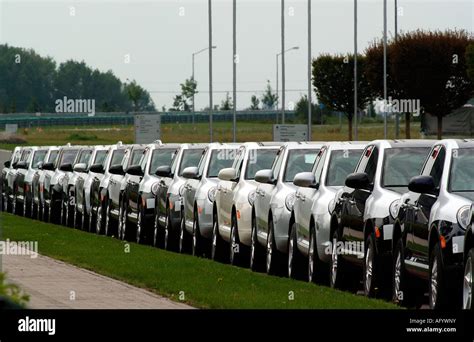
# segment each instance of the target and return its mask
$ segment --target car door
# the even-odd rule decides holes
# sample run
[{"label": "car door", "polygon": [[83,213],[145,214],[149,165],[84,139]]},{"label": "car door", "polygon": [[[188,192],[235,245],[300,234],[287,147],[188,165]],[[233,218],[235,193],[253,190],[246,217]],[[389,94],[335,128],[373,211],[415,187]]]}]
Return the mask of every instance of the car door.
[{"label": "car door", "polygon": [[[409,253],[418,269],[425,270],[425,276],[429,263],[429,223],[431,210],[438,198],[435,194],[421,194],[413,207],[413,221],[410,234],[411,240],[407,242]],[[443,145],[439,145],[434,147],[422,173],[424,175],[428,175],[432,176],[438,192],[443,172],[446,156],[446,151]],[[412,271],[417,272],[417,268]]]},{"label": "car door", "polygon": [[[364,240],[363,230],[364,228],[364,218],[365,204],[367,199],[371,194],[371,190],[363,189],[353,189],[353,192],[349,193],[345,200],[343,211],[344,217],[343,224],[344,229],[343,234],[343,240],[360,241]],[[379,149],[375,146],[372,145],[367,147],[356,172],[356,173],[365,172],[368,176],[370,183],[374,184],[375,175],[379,158]],[[351,257],[357,258],[356,254]]]},{"label": "car door", "polygon": [[[218,205],[219,215],[219,224],[229,229],[230,229],[231,225],[232,213],[233,199],[234,189],[238,183],[235,181],[229,181],[219,180],[217,191],[219,191],[219,201]],[[243,164],[246,151],[245,148],[242,147],[238,150],[236,158],[232,165],[232,169],[236,170],[237,179],[239,179],[240,175],[241,168]]]},{"label": "car door", "polygon": [[[258,201],[257,207],[259,212],[256,212],[256,226],[258,234],[264,233],[266,236],[268,229],[268,220],[270,208],[270,201],[273,193],[276,188],[276,184],[266,184],[260,183],[257,188],[255,201]],[[282,177],[282,166],[287,153],[287,149],[280,149],[272,167],[273,176],[276,181]]]},{"label": "car door", "polygon": [[204,155],[199,164],[198,169],[198,179],[187,179],[187,180],[184,186],[184,208],[185,220],[188,227],[192,227],[193,223],[194,207],[194,202],[196,191],[200,183],[201,179],[204,175],[205,169],[211,158],[212,153],[217,150],[211,149],[207,149]]},{"label": "car door", "polygon": [[[295,195],[296,201],[298,201],[298,206],[296,206],[298,211],[294,214],[298,219],[298,239],[304,239],[305,241],[309,241],[310,226],[310,222],[312,210],[312,199],[315,195],[318,189],[310,188],[303,188],[299,187]],[[318,153],[317,159],[313,167],[312,173],[314,174],[315,178],[317,184],[320,184],[321,176],[328,153],[329,153],[327,148],[323,147]]]},{"label": "car door", "polygon": [[[138,213],[139,197],[139,191],[140,183],[143,178],[143,176],[130,175],[127,186],[127,196],[129,208],[131,212],[136,214]],[[142,158],[139,164],[141,168],[143,175],[147,169],[147,166],[151,159],[152,149],[146,148],[143,152]]]}]

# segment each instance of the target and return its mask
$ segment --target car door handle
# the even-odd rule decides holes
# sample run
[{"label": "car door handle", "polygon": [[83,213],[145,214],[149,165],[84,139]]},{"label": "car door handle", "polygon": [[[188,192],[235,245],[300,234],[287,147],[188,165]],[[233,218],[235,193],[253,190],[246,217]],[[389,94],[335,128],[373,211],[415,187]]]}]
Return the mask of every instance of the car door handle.
[{"label": "car door handle", "polygon": [[354,205],[357,203],[353,200],[348,200],[348,202],[350,205]]}]

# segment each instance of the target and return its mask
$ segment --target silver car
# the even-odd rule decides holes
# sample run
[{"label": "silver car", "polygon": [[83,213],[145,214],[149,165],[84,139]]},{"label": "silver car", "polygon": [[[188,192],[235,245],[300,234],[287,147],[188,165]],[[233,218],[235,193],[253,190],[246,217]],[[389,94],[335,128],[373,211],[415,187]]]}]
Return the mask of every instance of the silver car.
[{"label": "silver car", "polygon": [[43,220],[44,208],[44,204],[43,189],[44,179],[47,173],[50,175],[54,172],[43,168],[44,165],[54,165],[59,155],[60,146],[50,146],[43,162],[38,165],[39,170],[33,178],[32,188],[33,194],[33,210],[35,217],[39,220]]},{"label": "silver car", "polygon": [[2,210],[7,211],[11,211],[11,206],[10,195],[12,188],[9,187],[9,180],[10,176],[9,175],[14,169],[15,164],[19,161],[20,157],[21,157],[22,147],[15,147],[8,161],[4,162],[4,167],[2,170],[1,180],[2,202]]},{"label": "silver car", "polygon": [[[184,193],[183,197],[184,201],[183,211],[184,218],[183,223],[180,228],[180,236],[178,249],[181,252],[188,250],[194,246],[198,246],[202,241],[191,243],[191,235],[195,241],[204,238],[211,242],[212,237],[213,217],[213,207],[218,181],[218,174],[221,169],[230,167],[233,164],[237,150],[240,145],[233,144],[211,143],[207,147],[201,159],[198,167],[189,167],[183,170],[183,177],[187,179],[184,188]],[[192,252],[195,253],[198,251],[193,249]]]},{"label": "silver car", "polygon": [[[251,243],[252,204],[255,198],[255,191],[258,184],[255,180],[255,175],[259,170],[271,168],[282,143],[259,143],[251,142],[242,144],[238,151],[232,167],[223,169],[218,174],[219,181],[214,205],[215,219],[213,227],[211,258],[223,260],[229,258],[230,263],[234,264],[244,260],[247,249]],[[225,248],[228,244],[230,248],[228,255]],[[195,250],[201,246],[194,246]],[[199,241],[194,240],[197,244]]]},{"label": "silver car", "polygon": [[177,245],[179,237],[179,228],[181,225],[183,209],[183,201],[182,199],[184,187],[186,180],[183,176],[184,169],[191,166],[198,166],[207,144],[181,144],[176,153],[171,166],[164,165],[159,167],[156,172],[161,178],[156,199],[155,213],[154,236],[153,241],[155,246],[161,246],[165,249],[174,249]]},{"label": "silver car", "polygon": [[261,261],[265,258],[265,269],[268,274],[282,273],[282,266],[286,265],[283,257],[288,253],[289,233],[291,225],[291,215],[295,198],[296,187],[292,182],[297,173],[311,171],[317,156],[323,144],[319,142],[290,142],[281,147],[271,169],[261,170],[256,173],[255,180],[260,183],[257,188],[253,209],[250,261],[251,270],[257,270]]},{"label": "silver car", "polygon": [[310,282],[316,279],[320,280],[328,268],[324,265],[330,261],[331,253],[326,252],[330,239],[330,208],[336,192],[343,187],[346,177],[355,170],[357,164],[366,145],[366,142],[332,142],[322,147],[311,172],[304,172],[296,175],[293,182],[298,188],[293,209],[293,224],[291,228],[288,257],[288,277],[301,278],[305,274],[304,265],[308,264],[307,275]]},{"label": "silver car", "polygon": [[92,154],[88,163],[79,163],[74,166],[74,177],[69,180],[69,183],[72,184],[73,190],[73,195],[75,196],[74,207],[74,213],[73,226],[81,229],[85,229],[88,222],[88,215],[90,212],[90,195],[91,185],[94,179],[102,176],[102,173],[94,171],[103,171],[103,165],[109,150],[109,146],[98,145],[93,147]]}]

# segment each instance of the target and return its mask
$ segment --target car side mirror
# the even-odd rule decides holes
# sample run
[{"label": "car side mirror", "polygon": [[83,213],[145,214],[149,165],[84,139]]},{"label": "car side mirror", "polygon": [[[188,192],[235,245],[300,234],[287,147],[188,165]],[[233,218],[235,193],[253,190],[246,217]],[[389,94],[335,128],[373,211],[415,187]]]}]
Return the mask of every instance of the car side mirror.
[{"label": "car side mirror", "polygon": [[127,170],[127,173],[134,176],[143,176],[144,174],[142,169],[140,165],[132,165],[134,166],[130,166]]},{"label": "car side mirror", "polygon": [[354,189],[371,190],[372,186],[367,174],[365,173],[353,173],[349,175],[348,175],[345,181],[346,186]]},{"label": "car side mirror", "polygon": [[159,176],[160,177],[171,177],[171,167],[168,165],[162,165],[164,166],[159,166],[156,170],[155,175]]},{"label": "car side mirror", "polygon": [[421,176],[416,176],[411,179],[408,186],[408,189],[413,192],[421,194],[435,194],[436,192],[436,188],[433,177],[431,176],[427,176],[419,175]]},{"label": "car side mirror", "polygon": [[237,181],[237,173],[235,169],[233,168],[225,168],[221,170],[220,170],[218,174],[218,178],[221,180],[226,181],[230,181],[234,182]]},{"label": "car side mirror", "polygon": [[293,182],[293,184],[300,187],[318,189],[319,185],[316,181],[314,174],[311,172],[303,172],[295,175]]},{"label": "car side mirror", "polygon": [[27,169],[28,167],[27,162],[25,161],[20,161],[16,164],[16,168],[19,169]]},{"label": "car side mirror", "polygon": [[191,179],[199,179],[199,172],[198,167],[192,166],[184,169],[182,175],[184,178]]},{"label": "car side mirror", "polygon": [[79,163],[75,165],[74,165],[73,169],[75,172],[79,172],[82,173],[86,172],[87,166],[85,163]]},{"label": "car side mirror", "polygon": [[116,175],[121,175],[122,177],[125,173],[125,172],[122,165],[120,164],[116,164],[109,167],[109,173]]},{"label": "car side mirror", "polygon": [[68,163],[66,164],[62,164],[59,169],[64,172],[72,172],[73,170],[72,164]]},{"label": "car side mirror", "polygon": [[50,163],[44,163],[41,168],[42,170],[53,171],[54,171],[55,167],[54,168],[54,164],[49,162]]},{"label": "car side mirror", "polygon": [[9,168],[11,164],[11,162],[9,161],[5,161],[4,163],[4,167],[5,167]]},{"label": "car side mirror", "polygon": [[274,184],[277,182],[276,181],[273,175],[273,171],[269,169],[259,170],[255,175],[255,181],[266,184]]}]

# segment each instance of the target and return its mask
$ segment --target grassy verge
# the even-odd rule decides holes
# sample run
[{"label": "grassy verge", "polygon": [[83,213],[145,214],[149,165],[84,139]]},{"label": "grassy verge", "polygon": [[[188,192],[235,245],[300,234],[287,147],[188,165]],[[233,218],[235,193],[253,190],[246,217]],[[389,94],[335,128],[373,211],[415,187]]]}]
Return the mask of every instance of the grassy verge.
[{"label": "grassy verge", "polygon": [[[75,144],[113,144],[120,140],[126,143],[132,143],[134,139],[133,126],[80,126],[78,127],[36,127],[19,130],[18,136],[27,141],[26,145],[62,145],[68,142]],[[209,142],[209,128],[207,123],[187,124],[170,123],[162,125],[162,141],[167,142]],[[252,122],[239,122],[237,126],[237,141],[272,141],[272,123]],[[318,125],[313,125],[313,140],[324,141],[332,141],[347,140],[348,136],[347,123],[342,124]],[[377,123],[368,123],[359,126],[359,140],[371,140],[383,138],[383,124]],[[214,127],[214,140],[224,142],[232,141],[232,124],[228,122],[215,122]],[[411,138],[419,138],[419,123],[413,123],[411,127]],[[1,143],[0,148],[12,150],[16,144]],[[394,128],[392,123],[388,128],[389,138],[394,138]],[[400,137],[404,137],[405,133],[402,126]]]},{"label": "grassy verge", "polygon": [[[308,283],[254,273],[249,270],[216,263],[206,259],[183,255],[131,243],[127,252],[127,244],[115,239],[58,226],[30,220],[4,213],[0,213],[0,223],[3,229],[2,236],[11,240],[24,241],[38,241],[40,253],[152,291],[176,300],[184,293],[186,303],[201,308],[345,308],[362,308],[384,309],[396,308],[392,304],[355,295]],[[290,300],[291,293],[295,299]]]}]

